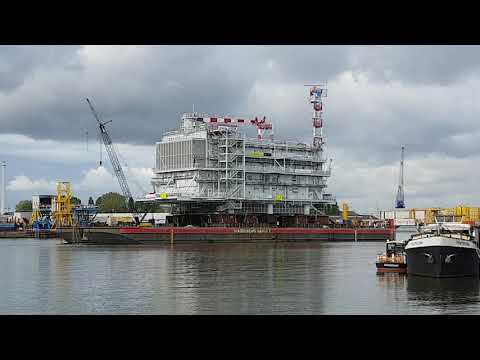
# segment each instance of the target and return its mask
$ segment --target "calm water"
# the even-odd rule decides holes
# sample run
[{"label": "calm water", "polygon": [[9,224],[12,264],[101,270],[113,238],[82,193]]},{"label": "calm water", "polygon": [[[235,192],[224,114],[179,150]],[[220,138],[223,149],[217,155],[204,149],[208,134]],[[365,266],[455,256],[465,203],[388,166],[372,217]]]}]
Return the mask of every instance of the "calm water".
[{"label": "calm water", "polygon": [[440,280],[419,278],[396,274],[376,275],[375,256],[384,249],[383,243],[246,244],[184,245],[150,247],[126,246],[107,247],[61,244],[60,240],[0,239],[0,314],[480,314],[480,284],[478,280]]}]

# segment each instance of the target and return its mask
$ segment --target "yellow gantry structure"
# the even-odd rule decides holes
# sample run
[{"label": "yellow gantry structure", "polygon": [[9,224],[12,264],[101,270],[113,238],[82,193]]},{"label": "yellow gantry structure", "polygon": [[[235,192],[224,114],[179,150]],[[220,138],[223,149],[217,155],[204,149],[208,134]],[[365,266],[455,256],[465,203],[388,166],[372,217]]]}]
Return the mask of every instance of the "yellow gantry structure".
[{"label": "yellow gantry structure", "polygon": [[72,199],[73,195],[70,182],[57,182],[57,193],[55,205],[54,216],[56,226],[73,226],[72,205]]},{"label": "yellow gantry structure", "polygon": [[41,216],[39,211],[38,209],[34,209],[33,208],[32,213],[31,219],[32,223],[37,220],[40,219]]},{"label": "yellow gantry structure", "polygon": [[480,222],[480,207],[474,207],[462,205],[458,205],[458,206],[450,208],[442,208],[438,207],[434,208],[412,209],[409,210],[409,219],[417,219],[421,212],[424,212],[424,220],[425,224],[431,224],[437,221],[445,221],[462,222],[469,223]]},{"label": "yellow gantry structure", "polygon": [[442,209],[440,208],[429,208],[425,209],[425,223],[428,224],[434,223],[436,222],[435,220],[437,216]]},{"label": "yellow gantry structure", "polygon": [[349,209],[348,204],[344,203],[342,205],[342,217],[344,221],[347,221],[349,216]]}]

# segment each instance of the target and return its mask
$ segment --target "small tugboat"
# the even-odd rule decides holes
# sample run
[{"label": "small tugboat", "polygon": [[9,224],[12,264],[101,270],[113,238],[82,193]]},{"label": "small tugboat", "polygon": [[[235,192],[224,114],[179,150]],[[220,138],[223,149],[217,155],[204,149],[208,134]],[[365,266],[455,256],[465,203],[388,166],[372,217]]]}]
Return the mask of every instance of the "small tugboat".
[{"label": "small tugboat", "polygon": [[408,241],[405,247],[406,256],[408,264],[408,274],[438,278],[453,277],[458,277],[479,276],[480,262],[480,251],[471,226],[472,225],[460,223],[437,223],[422,227],[420,234],[413,235]]},{"label": "small tugboat", "polygon": [[405,245],[405,241],[399,241],[394,240],[386,242],[386,253],[377,255],[376,265],[377,273],[407,273],[407,265],[405,251],[404,252]]}]

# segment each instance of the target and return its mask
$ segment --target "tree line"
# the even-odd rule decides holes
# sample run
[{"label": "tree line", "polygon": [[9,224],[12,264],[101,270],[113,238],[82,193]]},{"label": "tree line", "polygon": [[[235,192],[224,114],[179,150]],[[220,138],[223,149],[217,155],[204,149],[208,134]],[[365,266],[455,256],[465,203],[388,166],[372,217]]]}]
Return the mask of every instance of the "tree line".
[{"label": "tree line", "polygon": [[[125,197],[119,193],[113,192],[109,192],[104,194],[97,198],[95,203],[90,195],[88,202],[88,205],[94,205],[98,206],[98,211],[102,213],[115,213],[128,212],[127,202]],[[17,203],[16,208],[16,212],[28,211],[32,211],[32,200],[22,200]],[[141,212],[149,210],[150,212],[160,212],[162,211],[159,205],[154,205],[149,209],[147,204],[139,203],[136,206],[137,210]],[[76,197],[72,197],[72,205],[81,205],[81,200]]]}]

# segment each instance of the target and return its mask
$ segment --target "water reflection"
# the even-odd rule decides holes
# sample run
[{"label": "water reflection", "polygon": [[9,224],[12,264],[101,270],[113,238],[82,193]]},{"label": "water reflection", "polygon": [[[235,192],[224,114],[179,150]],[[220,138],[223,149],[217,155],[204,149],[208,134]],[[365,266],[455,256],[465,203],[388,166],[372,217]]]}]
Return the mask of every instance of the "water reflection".
[{"label": "water reflection", "polygon": [[398,289],[405,289],[407,284],[407,276],[406,274],[396,273],[378,273],[377,276],[377,283],[379,287],[387,289],[395,289],[395,291],[398,291]]},{"label": "water reflection", "polygon": [[0,262],[4,268],[0,275],[0,314],[247,314],[449,314],[480,313],[480,281],[476,279],[433,279],[391,273],[377,275],[374,262],[376,253],[384,249],[384,244],[379,242],[347,243],[214,244],[161,246],[110,246],[61,245],[55,240],[0,240]]},{"label": "water reflection", "polygon": [[43,240],[39,240],[38,247],[38,277],[35,282],[36,288],[35,298],[37,303],[38,312],[45,313],[49,312],[49,308],[55,301],[55,293],[52,289],[52,277],[55,272],[55,267],[56,257],[53,252],[54,248],[49,246],[50,242],[43,242]]},{"label": "water reflection", "polygon": [[468,310],[464,305],[479,303],[480,282],[478,278],[432,278],[410,275],[407,281],[407,292],[408,300],[414,302],[416,305],[432,307],[437,311],[443,313],[465,312]]},{"label": "water reflection", "polygon": [[297,313],[317,313],[321,311],[321,272],[313,269],[323,265],[322,255],[325,251],[323,247],[293,244],[237,244],[207,245],[177,245],[169,251],[168,260],[177,313],[253,314],[258,313],[288,313],[289,311]]}]

